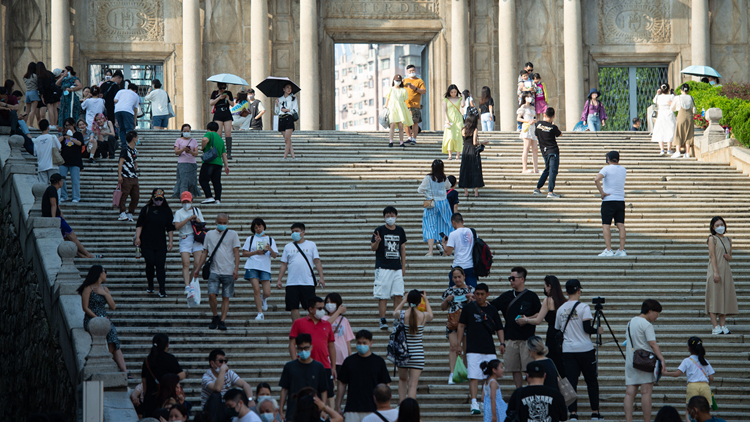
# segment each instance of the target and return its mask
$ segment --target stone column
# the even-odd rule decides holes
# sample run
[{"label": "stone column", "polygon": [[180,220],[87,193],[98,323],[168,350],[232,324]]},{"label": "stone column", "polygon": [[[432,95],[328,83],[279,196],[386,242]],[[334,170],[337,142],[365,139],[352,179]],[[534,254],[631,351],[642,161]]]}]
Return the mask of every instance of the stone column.
[{"label": "stone column", "polygon": [[319,87],[320,83],[318,63],[318,49],[317,0],[300,0],[300,85],[301,91],[299,99],[300,130],[319,130]]},{"label": "stone column", "polygon": [[[499,90],[498,95],[499,101],[495,103],[495,114],[498,118],[495,128],[504,131],[515,131],[517,126],[516,111],[518,107],[516,94],[517,86],[517,41],[515,0],[499,0],[498,19],[498,31],[499,37],[498,41],[500,62],[498,70],[499,80]],[[476,105],[481,94],[477,91],[474,95]]]},{"label": "stone column", "polygon": [[[251,48],[251,84],[253,88],[269,75],[269,48],[268,25],[268,13],[267,0],[252,0],[251,7],[251,15],[252,19],[251,32],[252,47]],[[273,109],[273,105],[269,102],[267,97],[258,90],[256,90],[256,99],[260,100],[267,111],[262,118],[264,129],[268,130],[272,129],[271,124],[271,118]]]},{"label": "stone column", "polygon": [[691,34],[692,42],[691,47],[692,61],[692,65],[697,65],[710,66],[710,44],[709,11],[708,0],[691,0]]},{"label": "stone column", "polygon": [[51,57],[50,70],[57,68],[63,68],[67,65],[71,65],[71,60],[70,37],[71,33],[70,24],[70,5],[69,0],[51,0],[50,18],[50,34],[51,44],[50,49]]},{"label": "stone column", "polygon": [[183,121],[191,125],[194,130],[203,130],[203,108],[205,104],[203,96],[203,80],[201,49],[200,4],[199,0],[183,0],[182,4],[183,10],[182,22],[183,28],[182,39],[183,57],[182,73],[183,83]]},{"label": "stone column", "polygon": [[583,62],[582,51],[582,41],[581,0],[564,0],[564,61],[565,71],[564,75],[565,81],[565,107],[566,125],[565,130],[572,131],[579,120],[580,113],[584,103],[583,80],[582,66]]},{"label": "stone column", "polygon": [[456,84],[459,88],[459,92],[470,88],[469,52],[468,9],[467,0],[456,0],[451,2],[452,7],[451,12],[451,79],[449,83]]}]

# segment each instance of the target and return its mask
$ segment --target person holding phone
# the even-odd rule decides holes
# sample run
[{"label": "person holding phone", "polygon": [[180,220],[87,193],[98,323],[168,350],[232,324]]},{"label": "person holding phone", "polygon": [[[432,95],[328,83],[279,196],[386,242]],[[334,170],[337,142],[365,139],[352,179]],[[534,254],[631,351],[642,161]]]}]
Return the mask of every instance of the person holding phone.
[{"label": "person holding phone", "polygon": [[220,138],[224,133],[227,154],[227,158],[231,160],[232,142],[232,128],[233,118],[230,109],[233,102],[233,97],[231,92],[227,90],[227,83],[217,83],[217,89],[211,93],[209,104],[213,110],[213,121],[217,123],[219,127],[217,132]]}]

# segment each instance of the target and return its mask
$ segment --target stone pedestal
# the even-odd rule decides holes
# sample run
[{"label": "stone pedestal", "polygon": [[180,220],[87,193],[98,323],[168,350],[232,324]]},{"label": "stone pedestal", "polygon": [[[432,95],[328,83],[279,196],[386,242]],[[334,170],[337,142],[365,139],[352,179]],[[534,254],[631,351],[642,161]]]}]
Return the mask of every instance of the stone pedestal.
[{"label": "stone pedestal", "polygon": [[565,109],[566,123],[564,130],[572,131],[580,119],[579,117],[584,103],[582,60],[582,39],[581,0],[564,0],[563,20],[564,24],[563,38],[564,42]]},{"label": "stone pedestal", "polygon": [[51,59],[49,69],[50,71],[57,67],[61,69],[67,65],[71,65],[71,59],[70,38],[71,34],[70,23],[70,0],[51,0],[50,17],[50,36],[51,42],[50,49]]},{"label": "stone pedestal", "polygon": [[[516,19],[515,0],[499,0],[498,21],[502,23],[498,25],[498,49],[500,58],[498,71],[499,79],[499,101],[495,103],[496,115],[500,119],[495,129],[504,131],[515,131],[517,127],[517,120],[516,111],[518,107],[516,91],[517,91],[517,75],[516,70],[517,66],[517,42]],[[480,93],[476,92],[474,96],[476,106],[479,104]]]},{"label": "stone pedestal", "polygon": [[318,55],[319,44],[317,4],[317,0],[300,0],[300,86],[301,90],[298,103],[299,107],[300,125],[300,130],[319,130],[319,86],[320,85]]},{"label": "stone pedestal", "polygon": [[80,274],[74,262],[77,251],[77,247],[72,241],[64,241],[57,246],[57,253],[61,260],[61,266],[56,275],[54,290],[57,296],[64,295],[77,295],[76,289],[80,286],[81,282]]},{"label": "stone pedestal", "polygon": [[448,83],[457,85],[459,89],[459,93],[466,89],[471,89],[470,81],[469,44],[468,21],[468,0],[456,0],[451,2],[451,79]]},{"label": "stone pedestal", "polygon": [[194,131],[203,130],[202,111],[205,105],[203,94],[201,45],[200,0],[182,0],[182,29],[183,69],[182,75],[183,85],[183,102],[184,122],[190,124]]},{"label": "stone pedestal", "polygon": [[91,349],[86,357],[86,362],[81,372],[81,381],[103,381],[104,388],[121,387],[127,387],[127,379],[126,374],[122,372],[118,372],[116,365],[112,358],[112,354],[109,352],[106,341],[106,337],[110,329],[111,325],[110,321],[106,318],[102,317],[98,317],[92,319],[89,323],[88,330],[91,335],[92,339]]},{"label": "stone pedestal", "polygon": [[709,12],[709,0],[691,0],[691,35],[692,41],[691,45],[692,65],[710,66],[710,35]]},{"label": "stone pedestal", "polygon": [[[267,0],[252,0],[251,7],[251,15],[252,19],[251,32],[252,45],[251,52],[251,80],[250,82],[253,87],[258,84],[269,75],[269,51],[268,20],[268,11]],[[258,90],[255,90],[256,99],[260,100],[264,105],[266,112],[262,118],[264,130],[271,130],[271,119],[273,108],[267,97]]]}]

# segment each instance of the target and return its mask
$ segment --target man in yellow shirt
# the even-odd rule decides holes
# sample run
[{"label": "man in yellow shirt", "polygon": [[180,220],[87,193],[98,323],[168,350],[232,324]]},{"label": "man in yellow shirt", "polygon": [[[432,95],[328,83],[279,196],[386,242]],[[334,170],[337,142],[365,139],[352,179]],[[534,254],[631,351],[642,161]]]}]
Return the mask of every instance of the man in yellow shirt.
[{"label": "man in yellow shirt", "polygon": [[422,122],[421,111],[421,96],[426,93],[424,81],[416,76],[416,68],[413,64],[406,67],[406,77],[403,81],[403,84],[407,91],[408,96],[406,104],[412,114],[413,124],[412,128],[406,127],[408,138],[404,143],[409,143],[416,146],[416,140],[419,129],[418,124]]}]

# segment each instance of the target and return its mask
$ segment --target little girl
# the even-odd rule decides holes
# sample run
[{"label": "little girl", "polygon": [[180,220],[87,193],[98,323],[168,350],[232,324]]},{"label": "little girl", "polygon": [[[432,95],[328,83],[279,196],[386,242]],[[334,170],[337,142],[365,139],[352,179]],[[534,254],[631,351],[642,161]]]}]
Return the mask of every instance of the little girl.
[{"label": "little girl", "polygon": [[533,80],[535,89],[535,99],[534,103],[536,112],[538,116],[538,119],[542,119],[542,118],[546,111],[548,106],[547,99],[545,84],[541,81],[541,77],[539,73],[535,73],[533,76]]},{"label": "little girl", "polygon": [[498,359],[494,359],[488,362],[481,362],[480,367],[487,378],[483,387],[484,395],[484,410],[483,414],[484,422],[502,422],[505,418],[507,410],[507,405],[503,400],[499,384],[498,379],[503,377],[504,371],[503,365]]},{"label": "little girl", "polygon": [[[688,350],[692,356],[684,359],[676,371],[666,371],[663,375],[674,377],[680,377],[684,372],[687,376],[686,404],[694,396],[702,396],[706,398],[709,403],[712,403],[712,393],[709,385],[713,380],[715,372],[708,361],[705,358],[705,350],[702,344],[702,340],[697,337],[691,337],[688,341]],[[689,417],[686,412],[686,417]]]},{"label": "little girl", "polygon": [[522,97],[523,104],[517,111],[517,121],[522,125],[519,137],[524,141],[524,146],[522,156],[522,173],[530,173],[527,167],[527,162],[530,147],[533,152],[532,160],[534,169],[532,173],[538,173],[538,153],[537,138],[535,134],[536,115],[533,103],[533,93],[529,92],[523,92]]},{"label": "little girl", "polygon": [[[351,328],[348,319],[342,315],[346,312],[346,308],[343,304],[342,297],[337,293],[333,292],[328,294],[325,299],[325,310],[327,315],[323,317],[323,320],[330,321],[335,338],[334,344],[336,352],[336,369],[338,373],[344,360],[352,354],[351,347],[351,341],[356,338]],[[329,397],[329,406],[334,407],[336,401],[332,401],[333,397]],[[339,392],[336,394],[343,394],[343,392]]]}]

